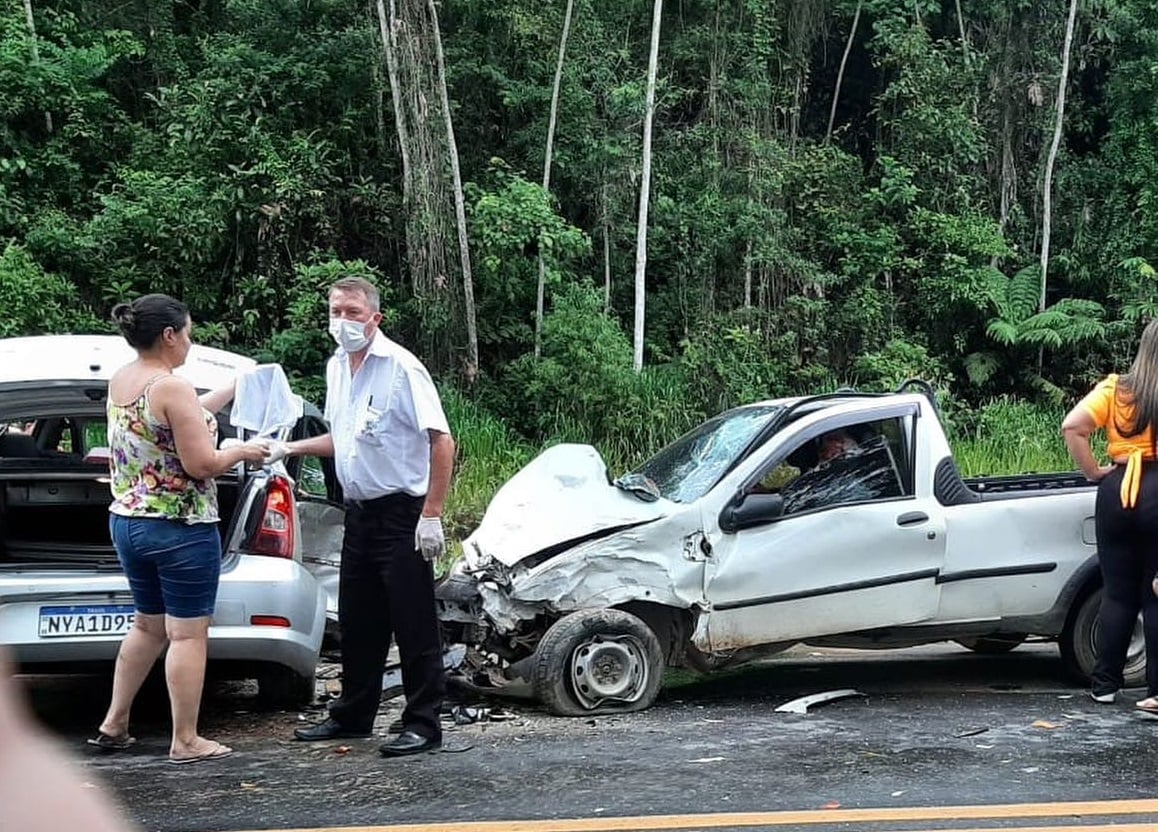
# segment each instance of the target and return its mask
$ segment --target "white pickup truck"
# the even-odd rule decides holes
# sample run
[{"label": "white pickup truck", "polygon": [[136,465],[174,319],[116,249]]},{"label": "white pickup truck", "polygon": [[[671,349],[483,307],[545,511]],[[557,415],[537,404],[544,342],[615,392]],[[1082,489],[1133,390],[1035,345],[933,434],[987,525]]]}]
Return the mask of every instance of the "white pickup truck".
[{"label": "white pickup truck", "polygon": [[[467,684],[534,696],[557,715],[640,711],[655,701],[664,667],[683,665],[707,670],[767,655],[795,644],[883,648],[953,640],[979,651],[1009,651],[1028,638],[1057,640],[1064,663],[1078,680],[1092,671],[1100,582],[1094,548],[1094,487],[1078,474],[1034,475],[966,480],[960,476],[928,391],[887,394],[842,393],[758,403],[723,412],[674,442],[634,472],[612,482],[598,453],[588,445],[559,445],[544,452],[499,490],[476,531],[464,542],[464,557],[439,588],[440,613],[448,639],[469,644],[463,679]],[[1140,684],[1145,671],[1140,629],[1129,656],[1127,684]],[[847,441],[844,455],[823,463],[818,456],[823,438],[840,431]]]}]

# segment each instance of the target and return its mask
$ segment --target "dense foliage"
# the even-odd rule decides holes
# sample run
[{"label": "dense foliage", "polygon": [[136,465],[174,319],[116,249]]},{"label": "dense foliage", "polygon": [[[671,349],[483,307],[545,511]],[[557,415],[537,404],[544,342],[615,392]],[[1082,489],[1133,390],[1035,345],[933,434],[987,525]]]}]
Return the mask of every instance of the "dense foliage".
[{"label": "dense foliage", "polygon": [[[576,2],[562,71],[550,191],[539,185],[565,0],[443,0],[437,9],[466,207],[480,352],[478,373],[466,363],[462,272],[456,252],[446,251],[434,280],[419,281],[412,218],[421,201],[402,193],[403,164],[375,3],[328,0],[139,0],[123,4],[33,0],[34,36],[20,3],[0,8],[0,334],[98,327],[114,301],[156,289],[182,295],[194,308],[201,340],[280,360],[313,391],[327,350],[322,292],[333,276],[352,271],[374,277],[386,290],[391,333],[420,352],[455,392],[456,408],[485,420],[496,415],[532,446],[553,437],[595,439],[620,462],[652,449],[707,413],[737,402],[846,384],[882,388],[914,374],[937,381],[961,437],[977,429],[982,404],[1054,409],[1099,374],[1128,362],[1139,327],[1158,307],[1158,121],[1158,6],[1148,0],[1084,0],[1079,8],[1053,194],[1051,247],[1045,289],[1039,267],[1044,173],[1055,120],[1067,4],[1030,0],[691,0],[666,5],[662,22],[647,269],[646,368],[633,373],[630,332],[650,1]],[[540,259],[548,286],[542,357],[533,357],[535,295]],[[440,90],[410,90],[433,114]]]}]

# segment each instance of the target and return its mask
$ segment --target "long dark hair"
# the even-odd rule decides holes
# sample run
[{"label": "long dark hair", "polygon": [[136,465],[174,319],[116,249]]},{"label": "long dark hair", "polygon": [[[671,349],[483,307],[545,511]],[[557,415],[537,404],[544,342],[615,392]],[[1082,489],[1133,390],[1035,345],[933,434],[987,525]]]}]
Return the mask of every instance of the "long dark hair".
[{"label": "long dark hair", "polygon": [[148,349],[153,347],[166,328],[171,328],[175,331],[179,331],[185,327],[189,320],[189,310],[186,304],[170,296],[158,293],[145,295],[129,303],[120,303],[112,308],[111,317],[128,343],[136,349]]},{"label": "long dark hair", "polygon": [[1158,319],[1154,319],[1144,328],[1135,358],[1128,372],[1119,378],[1115,404],[1132,405],[1133,417],[1128,425],[1119,424],[1115,411],[1115,427],[1122,436],[1139,436],[1151,429],[1151,454],[1158,457]]}]

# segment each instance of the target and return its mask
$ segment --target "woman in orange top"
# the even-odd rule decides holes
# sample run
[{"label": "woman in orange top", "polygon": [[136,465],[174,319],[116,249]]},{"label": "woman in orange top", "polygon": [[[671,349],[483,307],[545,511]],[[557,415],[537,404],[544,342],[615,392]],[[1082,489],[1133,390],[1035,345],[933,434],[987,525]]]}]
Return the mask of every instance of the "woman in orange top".
[{"label": "woman in orange top", "polygon": [[[1150,586],[1158,570],[1158,382],[1158,319],[1147,324],[1130,371],[1123,375],[1112,374],[1103,380],[1064,418],[1062,429],[1068,451],[1088,479],[1099,483],[1095,513],[1097,553],[1103,582],[1091,695],[1096,702],[1111,704],[1122,685],[1127,652],[1140,609],[1143,615],[1147,660],[1147,698],[1135,704],[1141,709],[1158,712],[1158,600]],[[1105,429],[1112,465],[1099,465],[1091,449],[1090,436],[1097,429]]]}]

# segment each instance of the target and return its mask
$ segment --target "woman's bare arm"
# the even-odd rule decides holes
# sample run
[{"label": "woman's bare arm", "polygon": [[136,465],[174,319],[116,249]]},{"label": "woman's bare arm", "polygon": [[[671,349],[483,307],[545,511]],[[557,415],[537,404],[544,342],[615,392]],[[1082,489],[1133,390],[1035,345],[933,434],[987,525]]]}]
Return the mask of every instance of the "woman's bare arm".
[{"label": "woman's bare arm", "polygon": [[157,382],[150,391],[149,405],[155,418],[169,425],[173,432],[177,451],[183,468],[194,479],[209,479],[221,475],[242,461],[260,465],[265,455],[265,445],[253,442],[218,450],[214,446],[207,428],[202,404],[189,381],[174,376],[169,376]]}]

